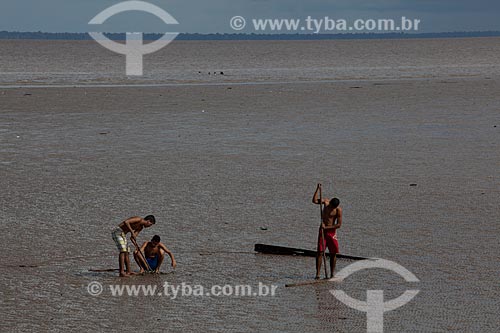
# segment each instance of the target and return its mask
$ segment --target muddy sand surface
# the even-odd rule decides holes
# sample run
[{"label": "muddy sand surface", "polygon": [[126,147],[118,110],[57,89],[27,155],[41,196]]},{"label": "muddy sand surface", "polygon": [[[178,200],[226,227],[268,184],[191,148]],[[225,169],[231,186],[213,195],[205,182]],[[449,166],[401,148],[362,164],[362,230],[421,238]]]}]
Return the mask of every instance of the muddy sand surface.
[{"label": "muddy sand surface", "polygon": [[[498,328],[498,269],[500,132],[500,81],[492,78],[440,79],[244,85],[90,88],[40,88],[0,89],[0,201],[3,215],[0,265],[1,327],[3,331],[90,330],[134,331],[139,330],[202,331],[364,332],[367,314],[348,308],[329,293],[329,289],[341,288],[354,298],[366,299],[366,289],[384,289],[386,299],[396,298],[406,289],[420,289],[418,296],[406,306],[385,314],[384,323],[387,332],[418,331],[495,332]],[[283,285],[314,277],[314,259],[258,255],[252,253],[255,242],[314,249],[319,220],[317,207],[310,203],[317,182],[323,182],[325,196],[338,196],[344,209],[344,224],[339,232],[341,253],[393,260],[409,269],[421,280],[416,286],[387,271],[360,272],[337,286],[328,284],[286,289]],[[143,242],[158,233],[177,258],[178,266],[174,274],[118,279],[116,272],[91,272],[87,270],[117,267],[117,251],[109,233],[124,217],[154,214],[159,222],[138,237]],[[161,287],[166,282],[211,285],[266,283],[279,286],[274,297],[112,297],[107,285],[153,284]],[[100,296],[89,296],[87,285],[94,280],[106,288]],[[351,262],[339,259],[339,270]],[[162,271],[171,272],[167,259]]]}]

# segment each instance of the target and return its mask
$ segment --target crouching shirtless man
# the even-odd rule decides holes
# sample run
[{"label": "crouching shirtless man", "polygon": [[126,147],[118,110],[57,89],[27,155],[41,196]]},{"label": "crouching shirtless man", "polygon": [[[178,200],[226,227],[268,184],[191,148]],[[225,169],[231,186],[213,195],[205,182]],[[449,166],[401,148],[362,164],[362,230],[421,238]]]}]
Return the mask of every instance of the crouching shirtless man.
[{"label": "crouching shirtless man", "polygon": [[173,254],[164,244],[160,242],[160,236],[156,235],[148,242],[144,242],[140,249],[144,253],[147,264],[145,263],[143,258],[137,249],[134,252],[134,258],[136,262],[140,268],[140,273],[142,273],[146,270],[148,270],[148,265],[155,273],[159,273],[161,264],[162,264],[165,254],[168,254],[171,260],[171,264],[174,269],[176,268],[176,262]]}]

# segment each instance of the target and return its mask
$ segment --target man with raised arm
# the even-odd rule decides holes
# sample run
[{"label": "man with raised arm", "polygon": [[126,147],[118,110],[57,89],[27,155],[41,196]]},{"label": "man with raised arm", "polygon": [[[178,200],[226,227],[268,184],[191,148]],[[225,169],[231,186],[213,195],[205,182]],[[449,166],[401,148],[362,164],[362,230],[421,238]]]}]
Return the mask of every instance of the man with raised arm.
[{"label": "man with raised arm", "polygon": [[320,273],[323,254],[327,246],[330,254],[330,269],[331,273],[330,277],[333,278],[336,264],[336,254],[339,253],[339,246],[336,233],[336,230],[342,226],[342,208],[339,206],[340,202],[338,198],[326,199],[321,200],[318,198],[318,194],[321,190],[321,184],[318,184],[312,200],[313,204],[322,204],[322,223],[319,230],[316,263],[316,279],[320,279]]},{"label": "man with raised arm", "polygon": [[155,224],[155,218],[153,215],[149,215],[144,218],[138,217],[132,217],[122,222],[112,233],[113,240],[114,240],[117,247],[120,252],[119,257],[119,271],[120,277],[125,277],[133,274],[130,267],[130,261],[129,254],[130,250],[128,246],[127,241],[126,235],[130,232],[130,238],[133,243],[136,243],[136,238],[141,231],[145,228],[147,228]]}]

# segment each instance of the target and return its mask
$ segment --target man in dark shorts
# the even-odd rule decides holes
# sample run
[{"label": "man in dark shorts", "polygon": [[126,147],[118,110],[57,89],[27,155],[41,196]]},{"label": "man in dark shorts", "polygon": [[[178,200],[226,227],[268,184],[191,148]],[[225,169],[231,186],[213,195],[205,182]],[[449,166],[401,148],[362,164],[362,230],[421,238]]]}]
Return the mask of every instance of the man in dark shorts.
[{"label": "man in dark shorts", "polygon": [[[160,267],[163,261],[165,254],[168,254],[172,262],[171,264],[174,269],[176,268],[176,262],[174,257],[172,253],[164,244],[160,242],[160,236],[154,235],[150,242],[144,242],[140,249],[144,254],[146,259],[149,266],[155,273],[159,273]],[[141,269],[140,272],[142,273],[148,268],[142,256],[139,253],[137,249],[134,253],[134,258],[137,263]]]},{"label": "man in dark shorts", "polygon": [[333,278],[336,264],[336,254],[339,253],[339,246],[336,233],[336,230],[342,226],[342,208],[339,206],[340,202],[337,198],[319,200],[318,193],[321,189],[321,184],[318,184],[317,188],[314,194],[312,201],[315,204],[322,204],[322,223],[319,231],[316,261],[316,279],[320,279],[320,273],[323,254],[327,246],[330,253],[330,269],[331,273],[330,277]]}]

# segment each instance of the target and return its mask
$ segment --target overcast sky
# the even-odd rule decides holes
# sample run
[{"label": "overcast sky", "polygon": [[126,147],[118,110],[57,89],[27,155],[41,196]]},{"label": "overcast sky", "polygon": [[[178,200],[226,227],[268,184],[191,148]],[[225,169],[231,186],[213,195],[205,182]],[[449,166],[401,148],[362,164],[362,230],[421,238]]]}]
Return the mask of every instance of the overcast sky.
[{"label": "overcast sky", "polygon": [[[111,18],[97,30],[113,32],[138,31],[149,32],[164,32],[168,31],[210,33],[219,32],[233,32],[229,25],[230,18],[236,15],[241,15],[247,19],[258,18],[304,18],[309,15],[316,18],[323,18],[327,16],[334,19],[399,18],[403,16],[422,20],[420,32],[477,31],[500,30],[500,1],[495,0],[322,0],[152,0],[150,2],[160,6],[178,20],[179,26],[166,27],[158,18],[146,13],[123,13]],[[86,32],[97,29],[88,27],[88,21],[105,8],[120,2],[116,0],[0,0],[0,30],[17,31],[70,32]],[[247,28],[241,32],[254,32]]]}]

